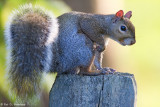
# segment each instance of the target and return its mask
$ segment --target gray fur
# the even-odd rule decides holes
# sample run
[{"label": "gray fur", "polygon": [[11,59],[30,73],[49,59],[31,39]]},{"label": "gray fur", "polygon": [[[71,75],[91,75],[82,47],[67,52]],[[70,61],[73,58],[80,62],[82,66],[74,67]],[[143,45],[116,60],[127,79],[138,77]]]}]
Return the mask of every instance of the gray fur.
[{"label": "gray fur", "polygon": [[55,39],[56,41],[58,25],[55,18],[50,14],[41,8],[36,6],[35,7],[30,4],[22,7],[20,7],[19,11],[14,11],[8,23],[9,23],[7,27],[6,28],[6,32],[5,34],[7,46],[9,50],[9,56],[8,63],[10,64],[8,68],[9,78],[11,82],[10,81],[13,90],[14,89],[19,96],[23,97],[27,97],[36,93],[38,93],[40,80],[41,79],[42,71],[46,71],[50,69],[50,66],[52,62],[52,57],[54,56],[52,52],[52,46]]},{"label": "gray fur", "polygon": [[[128,37],[130,39],[134,38],[135,40],[135,32],[134,27],[131,22],[127,19],[121,19],[114,23],[111,21],[114,19],[115,15],[100,15],[90,14],[78,12],[69,12],[71,13],[66,13],[58,17],[59,27],[58,45],[59,61],[59,66],[56,68],[59,74],[60,73],[69,72],[81,67],[86,68],[90,65],[90,62],[95,55],[95,59],[94,64],[97,70],[98,69],[102,69],[101,63],[102,57],[102,52],[98,52],[94,51],[93,46],[96,41],[101,36],[104,41],[104,43],[108,43],[108,38],[110,38],[118,42],[119,42],[119,38],[126,38]],[[123,23],[124,24],[128,27],[129,33],[130,34],[124,34],[114,33],[115,29],[110,27],[113,27],[119,24],[119,23]],[[84,33],[82,28],[80,23],[84,20],[87,18],[89,19],[86,25],[82,26],[82,27],[86,28],[84,30],[89,31],[89,34],[95,36],[95,40],[92,38],[88,38],[87,34],[85,32]],[[89,20],[94,20],[94,22],[89,23]],[[90,26],[87,25],[91,24]],[[120,35],[120,37],[117,36]],[[105,44],[101,44],[104,45],[106,45]],[[75,73],[77,73],[76,70]]]},{"label": "gray fur", "polygon": [[[11,79],[13,89],[15,89],[20,96],[36,93],[39,86],[40,81],[42,73],[40,73],[46,71],[57,72],[58,74],[65,73],[74,73],[74,74],[78,73],[81,69],[90,67],[90,66],[93,61],[97,70],[102,69],[101,64],[102,56],[101,58],[102,53],[94,49],[94,44],[98,38],[102,38],[104,43],[97,43],[102,46],[102,51],[105,44],[108,40],[108,38],[111,38],[118,42],[118,33],[113,31],[115,31],[114,27],[116,24],[112,22],[114,15],[101,15],[89,14],[77,12],[66,13],[58,17],[59,28],[56,19],[49,13],[38,7],[34,7],[31,5],[23,7],[19,11],[14,13],[7,27],[6,32],[6,41],[10,50],[9,53],[9,59],[8,61],[10,65],[9,69],[10,81]],[[127,22],[123,21],[117,22],[121,24],[122,22],[132,30],[127,34],[120,34],[124,37],[135,38],[134,31],[132,32],[133,25],[128,20]],[[81,24],[86,18],[89,19],[88,22]],[[93,35],[94,39],[89,37],[87,34]],[[60,30],[58,34],[58,29]]]},{"label": "gray fur", "polygon": [[[78,30],[80,30],[78,23],[78,16],[76,15],[67,14],[59,17],[58,18],[60,26],[59,29],[58,43],[59,55],[59,67],[57,67],[58,70],[60,74],[61,73],[65,72],[69,70],[73,70],[74,68],[81,67],[86,67],[88,66],[93,55],[93,42],[82,33],[78,33]],[[68,21],[69,20],[71,21]]]}]

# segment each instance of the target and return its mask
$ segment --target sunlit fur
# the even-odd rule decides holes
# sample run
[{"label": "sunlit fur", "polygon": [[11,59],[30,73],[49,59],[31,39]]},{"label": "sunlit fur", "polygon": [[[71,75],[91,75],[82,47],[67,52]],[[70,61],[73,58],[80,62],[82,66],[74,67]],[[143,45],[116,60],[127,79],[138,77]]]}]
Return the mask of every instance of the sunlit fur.
[{"label": "sunlit fur", "polygon": [[53,54],[52,52],[52,48],[53,42],[56,42],[56,40],[58,33],[58,26],[57,21],[54,17],[51,12],[49,12],[38,6],[33,6],[30,4],[29,4],[21,6],[18,10],[13,11],[6,25],[5,33],[5,37],[7,46],[8,53],[7,62],[7,69],[9,77],[8,77],[13,90],[20,96],[23,97],[27,97],[33,94],[34,94],[38,93],[40,80],[41,80],[41,72],[44,71],[48,72],[50,68],[52,61]]}]

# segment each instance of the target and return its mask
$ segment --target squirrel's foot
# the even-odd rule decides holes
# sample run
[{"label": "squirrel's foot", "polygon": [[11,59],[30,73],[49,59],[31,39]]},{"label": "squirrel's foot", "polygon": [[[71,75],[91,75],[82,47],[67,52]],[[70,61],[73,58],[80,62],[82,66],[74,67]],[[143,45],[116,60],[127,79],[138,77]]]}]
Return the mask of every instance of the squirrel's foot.
[{"label": "squirrel's foot", "polygon": [[107,68],[102,68],[99,70],[95,70],[88,72],[90,71],[83,71],[83,70],[78,73],[80,75],[84,75],[93,76],[104,75],[109,74],[113,74],[117,71],[111,68],[105,67]]},{"label": "squirrel's foot", "polygon": [[102,72],[99,72],[103,75],[108,74],[113,74],[117,71],[116,70],[108,67],[106,67],[99,70]]}]

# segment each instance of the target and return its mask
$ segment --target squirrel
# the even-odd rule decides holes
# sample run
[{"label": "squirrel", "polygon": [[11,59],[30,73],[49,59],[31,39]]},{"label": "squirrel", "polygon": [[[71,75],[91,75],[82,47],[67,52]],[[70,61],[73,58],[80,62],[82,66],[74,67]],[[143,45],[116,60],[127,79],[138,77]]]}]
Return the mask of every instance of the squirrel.
[{"label": "squirrel", "polygon": [[[32,4],[28,4],[22,6],[11,15],[5,29],[5,36],[8,52],[7,64],[8,68],[8,73],[10,81],[12,88],[18,96],[23,97],[38,93],[39,88],[42,75],[43,72],[57,72],[59,75],[65,73],[77,74],[90,75],[98,75],[102,74],[113,73],[115,70],[107,67],[103,69],[101,65],[102,61],[102,54],[105,49],[105,45],[110,38],[116,41],[122,45],[132,45],[136,42],[135,39],[135,28],[130,19],[132,15],[132,11],[126,12],[125,16],[122,10],[118,11],[116,14],[106,15],[93,14],[80,12],[73,12],[65,13],[60,16],[56,18],[52,13],[46,10],[39,6],[33,6]],[[92,70],[92,66],[95,66],[96,70]]]}]

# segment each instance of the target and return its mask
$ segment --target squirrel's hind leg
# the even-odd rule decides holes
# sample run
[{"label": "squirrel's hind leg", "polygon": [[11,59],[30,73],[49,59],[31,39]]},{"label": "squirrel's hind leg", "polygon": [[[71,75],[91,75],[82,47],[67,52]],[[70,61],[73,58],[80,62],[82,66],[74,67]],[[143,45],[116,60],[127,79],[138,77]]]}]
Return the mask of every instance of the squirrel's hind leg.
[{"label": "squirrel's hind leg", "polygon": [[[96,49],[94,52],[94,54],[90,62],[90,65],[89,66],[85,68],[81,68],[79,73],[77,74],[84,75],[93,76],[102,75],[109,74],[113,74],[116,70],[113,69],[108,67],[102,68],[102,53],[97,51]],[[93,62],[94,64],[94,65],[96,69],[97,70],[92,70]]]}]

